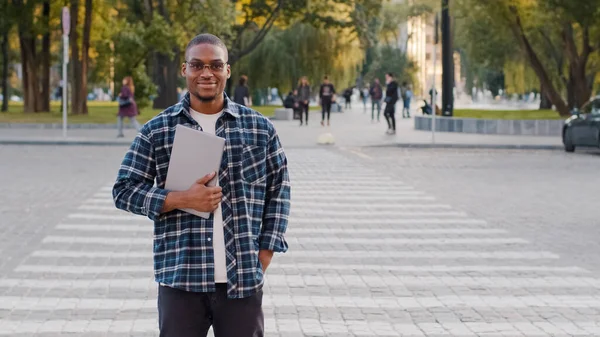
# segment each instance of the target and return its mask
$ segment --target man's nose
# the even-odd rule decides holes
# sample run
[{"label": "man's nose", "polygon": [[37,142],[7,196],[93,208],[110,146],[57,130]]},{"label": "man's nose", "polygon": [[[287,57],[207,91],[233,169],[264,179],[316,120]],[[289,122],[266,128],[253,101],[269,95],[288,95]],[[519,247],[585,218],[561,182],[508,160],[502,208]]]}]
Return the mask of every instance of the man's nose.
[{"label": "man's nose", "polygon": [[207,77],[209,78],[213,76],[213,74],[208,66],[206,66],[202,68],[200,75],[203,77]]}]

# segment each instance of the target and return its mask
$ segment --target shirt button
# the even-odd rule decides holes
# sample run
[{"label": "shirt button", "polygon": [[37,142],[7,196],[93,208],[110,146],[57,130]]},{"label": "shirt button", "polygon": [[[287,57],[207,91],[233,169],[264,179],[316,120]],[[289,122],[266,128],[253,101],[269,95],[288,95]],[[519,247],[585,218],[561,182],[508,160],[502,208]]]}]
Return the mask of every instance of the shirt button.
[{"label": "shirt button", "polygon": [[211,240],[210,236],[209,238],[206,240],[210,242]]}]

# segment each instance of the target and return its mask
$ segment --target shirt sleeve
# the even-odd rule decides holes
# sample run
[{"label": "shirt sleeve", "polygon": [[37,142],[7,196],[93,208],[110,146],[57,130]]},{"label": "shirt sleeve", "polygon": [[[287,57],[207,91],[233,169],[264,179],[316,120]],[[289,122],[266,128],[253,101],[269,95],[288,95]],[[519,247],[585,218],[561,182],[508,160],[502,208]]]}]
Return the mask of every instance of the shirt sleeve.
[{"label": "shirt sleeve", "polygon": [[142,131],[137,135],[123,160],[119,170],[117,179],[113,189],[113,199],[117,208],[136,214],[146,216],[152,220],[157,220],[161,213],[168,191],[153,186],[156,175],[156,169],[153,146],[144,129]]},{"label": "shirt sleeve", "polygon": [[271,126],[273,132],[268,144],[267,155],[267,179],[265,208],[259,242],[259,246],[261,250],[271,250],[275,252],[284,252],[288,250],[288,245],[284,237],[287,227],[290,210],[290,203],[291,187],[287,165],[287,159],[278,137],[272,125]]}]

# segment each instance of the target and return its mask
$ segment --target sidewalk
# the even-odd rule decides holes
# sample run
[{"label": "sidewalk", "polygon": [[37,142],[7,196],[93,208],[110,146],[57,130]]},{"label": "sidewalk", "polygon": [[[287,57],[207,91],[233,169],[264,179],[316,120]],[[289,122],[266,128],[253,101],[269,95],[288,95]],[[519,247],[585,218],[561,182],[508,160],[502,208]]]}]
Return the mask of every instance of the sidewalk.
[{"label": "sidewalk", "polygon": [[[414,130],[413,119],[397,118],[397,134],[393,136],[386,135],[387,125],[382,114],[380,123],[371,123],[370,110],[364,112],[361,105],[356,104],[353,110],[346,110],[342,113],[332,113],[331,120],[331,127],[321,127],[320,122],[320,113],[312,112],[309,118],[309,126],[299,126],[299,121],[273,121],[285,147],[309,147],[318,146],[317,142],[318,136],[329,131],[334,137],[336,146],[349,147],[380,146],[424,147],[495,148],[562,149],[561,139],[556,137],[510,136],[449,133],[436,133],[433,145],[431,132]],[[135,135],[135,130],[126,130],[124,138],[116,138],[116,130],[108,129],[69,129],[67,138],[62,138],[62,129],[21,129],[13,128],[0,128],[0,144],[34,144],[57,145],[83,145],[128,146]]]}]

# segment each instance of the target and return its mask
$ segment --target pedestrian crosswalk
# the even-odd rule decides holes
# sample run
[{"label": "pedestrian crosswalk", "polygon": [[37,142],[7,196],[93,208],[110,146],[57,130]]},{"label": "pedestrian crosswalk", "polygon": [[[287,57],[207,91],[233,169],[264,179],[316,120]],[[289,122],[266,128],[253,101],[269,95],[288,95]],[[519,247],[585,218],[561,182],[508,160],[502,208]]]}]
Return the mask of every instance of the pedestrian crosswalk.
[{"label": "pedestrian crosswalk", "polygon": [[[288,152],[292,183],[292,208],[287,236],[290,249],[288,253],[275,256],[266,276],[264,302],[266,336],[565,336],[600,336],[600,279],[587,269],[565,263],[557,253],[541,249],[533,242],[437,200],[435,195],[418,190],[407,181],[399,181],[372,167],[329,149],[293,149]],[[0,336],[51,336],[66,334],[81,336],[157,336],[156,289],[152,268],[152,222],[146,218],[125,213],[114,208],[108,183],[70,212],[32,248],[28,258],[0,280],[0,311],[5,313],[0,320]]]}]

